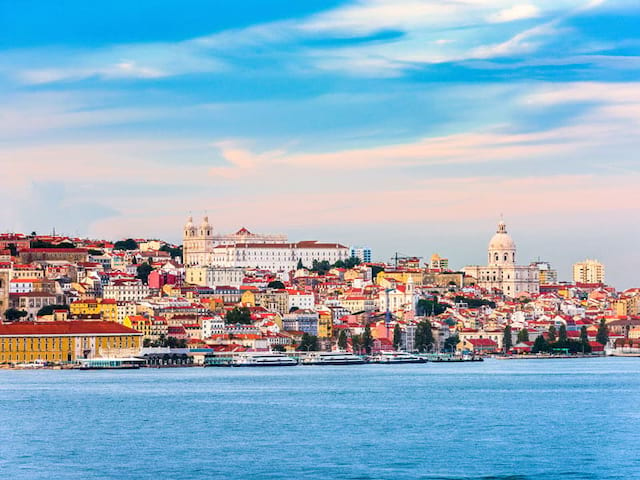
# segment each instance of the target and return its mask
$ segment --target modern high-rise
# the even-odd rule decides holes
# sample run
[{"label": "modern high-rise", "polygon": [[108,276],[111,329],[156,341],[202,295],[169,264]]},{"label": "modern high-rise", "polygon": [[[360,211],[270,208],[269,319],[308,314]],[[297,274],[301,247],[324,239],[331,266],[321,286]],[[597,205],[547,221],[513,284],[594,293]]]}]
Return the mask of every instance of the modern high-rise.
[{"label": "modern high-rise", "polygon": [[573,281],[576,283],[604,283],[605,279],[605,266],[597,260],[591,259],[587,259],[584,261],[573,264]]},{"label": "modern high-rise", "polygon": [[352,246],[350,249],[350,256],[353,258],[358,258],[361,262],[366,263],[370,263],[372,258],[371,251],[370,247],[362,246]]},{"label": "modern high-rise", "polygon": [[548,285],[557,284],[558,280],[557,271],[550,266],[552,265],[548,262],[542,261],[536,261],[531,263],[531,266],[535,266],[539,271],[539,279],[540,285]]}]

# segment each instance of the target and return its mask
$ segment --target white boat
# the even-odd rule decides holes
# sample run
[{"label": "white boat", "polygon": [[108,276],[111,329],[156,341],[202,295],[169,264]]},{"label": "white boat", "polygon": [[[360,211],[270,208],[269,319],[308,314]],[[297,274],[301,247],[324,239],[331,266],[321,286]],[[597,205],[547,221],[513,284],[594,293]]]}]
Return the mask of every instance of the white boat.
[{"label": "white boat", "polygon": [[277,366],[293,366],[298,365],[298,359],[284,355],[283,354],[266,352],[265,353],[253,352],[247,352],[239,355],[232,360],[230,365],[234,367],[254,367]]},{"label": "white boat", "polygon": [[362,364],[366,362],[363,358],[348,352],[310,352],[307,357],[302,360],[302,365],[341,365]]},{"label": "white boat", "polygon": [[379,354],[375,355],[370,358],[370,362],[374,363],[385,364],[394,364],[417,363],[425,363],[428,361],[426,359],[406,352],[396,351],[390,351],[388,352],[380,352]]}]

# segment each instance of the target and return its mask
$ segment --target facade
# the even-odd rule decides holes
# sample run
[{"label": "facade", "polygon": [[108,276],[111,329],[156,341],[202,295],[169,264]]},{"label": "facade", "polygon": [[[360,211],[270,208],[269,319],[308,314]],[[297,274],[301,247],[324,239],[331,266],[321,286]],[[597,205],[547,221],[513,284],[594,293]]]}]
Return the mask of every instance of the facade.
[{"label": "facade", "polygon": [[488,266],[468,266],[464,268],[465,274],[474,278],[478,286],[490,291],[500,291],[509,298],[516,298],[522,294],[539,294],[539,269],[535,266],[516,266],[516,244],[508,233],[504,222],[500,220],[496,233],[489,242],[488,251]]},{"label": "facade", "polygon": [[335,243],[322,243],[315,241],[304,241],[291,244],[284,235],[270,235],[254,234],[243,228],[234,234],[226,235],[215,235],[207,217],[204,217],[203,221],[197,228],[193,223],[193,219],[189,218],[184,227],[183,236],[183,248],[184,262],[186,266],[211,266],[227,268],[254,268],[268,270],[274,272],[295,270],[300,260],[305,267],[311,267],[314,260],[321,261],[325,260],[332,264],[338,261],[348,259],[351,251],[345,246]]},{"label": "facade", "polygon": [[605,279],[605,266],[596,260],[591,259],[587,259],[584,261],[573,264],[573,281],[576,283],[588,283],[592,284],[599,283],[604,283]]},{"label": "facade", "polygon": [[370,263],[372,260],[371,248],[366,246],[352,246],[350,249],[350,256],[353,258],[357,258],[363,263]]},{"label": "facade", "polygon": [[70,315],[73,317],[80,317],[90,315],[99,315],[102,320],[116,322],[118,321],[118,313],[117,302],[112,299],[102,299],[88,298],[73,302],[69,305],[70,309]]},{"label": "facade", "polygon": [[435,253],[430,257],[429,269],[434,270],[445,271],[449,270],[449,260],[446,258],[442,258],[439,254]]},{"label": "facade", "polygon": [[531,266],[535,266],[539,271],[539,281],[540,285],[550,285],[557,284],[558,280],[557,271],[552,268],[549,262],[540,261],[536,261],[531,264]]},{"label": "facade", "polygon": [[19,322],[8,324],[0,324],[0,363],[19,363],[39,361],[62,362],[73,362],[79,359],[86,358],[128,357],[137,354],[140,349],[142,336],[139,332],[116,323],[100,321],[93,322],[75,321],[66,322],[49,322],[41,323]]},{"label": "facade", "polygon": [[65,261],[75,263],[86,262],[88,258],[88,252],[86,249],[78,248],[28,248],[19,251],[20,262],[27,264],[38,261]]},{"label": "facade", "polygon": [[106,299],[113,299],[117,301],[139,301],[149,296],[150,290],[148,286],[143,284],[140,280],[116,280],[110,285],[105,286],[103,290],[103,297]]},{"label": "facade", "polygon": [[316,336],[318,335],[318,329],[319,315],[317,312],[309,310],[297,310],[295,312],[283,315],[282,321],[284,330],[289,331],[299,331]]},{"label": "facade", "polygon": [[186,269],[186,282],[190,284],[215,288],[219,286],[230,286],[238,288],[242,285],[244,278],[244,268],[201,266],[193,266]]},{"label": "facade", "polygon": [[9,283],[10,273],[7,271],[0,271],[0,316],[4,315],[4,313],[9,307]]}]

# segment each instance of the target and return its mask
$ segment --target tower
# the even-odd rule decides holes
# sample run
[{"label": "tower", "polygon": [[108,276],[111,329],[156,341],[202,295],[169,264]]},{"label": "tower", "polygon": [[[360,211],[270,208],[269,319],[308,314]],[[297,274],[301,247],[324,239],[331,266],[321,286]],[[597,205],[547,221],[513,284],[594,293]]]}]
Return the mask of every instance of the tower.
[{"label": "tower", "polygon": [[183,246],[184,264],[188,266],[201,265],[207,265],[211,263],[211,257],[213,246],[213,230],[209,222],[207,215],[198,227],[194,225],[192,217],[189,217],[187,222],[184,227],[183,240]]},{"label": "tower", "polygon": [[516,247],[515,243],[507,231],[505,222],[501,220],[498,224],[498,227],[496,233],[489,242],[488,251],[488,265],[497,267],[500,266],[510,266],[515,265],[516,259]]}]

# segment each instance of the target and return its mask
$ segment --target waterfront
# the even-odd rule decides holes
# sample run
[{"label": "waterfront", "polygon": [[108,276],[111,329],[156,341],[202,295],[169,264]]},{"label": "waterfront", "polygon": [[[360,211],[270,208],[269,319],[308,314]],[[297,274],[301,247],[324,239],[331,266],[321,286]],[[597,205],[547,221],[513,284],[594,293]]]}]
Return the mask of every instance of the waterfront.
[{"label": "waterfront", "polygon": [[640,477],[640,463],[634,449],[640,437],[640,362],[636,359],[606,358],[539,362],[535,361],[408,365],[254,369],[147,369],[131,371],[0,371],[0,472],[4,478],[21,479],[198,479],[203,478],[432,479],[624,479]]}]

